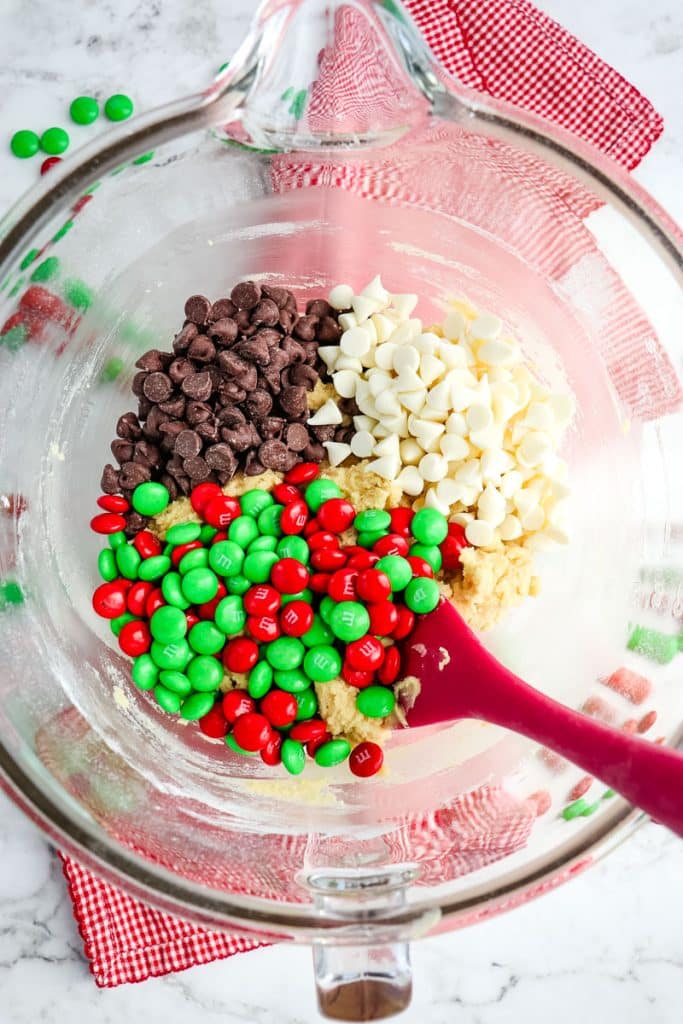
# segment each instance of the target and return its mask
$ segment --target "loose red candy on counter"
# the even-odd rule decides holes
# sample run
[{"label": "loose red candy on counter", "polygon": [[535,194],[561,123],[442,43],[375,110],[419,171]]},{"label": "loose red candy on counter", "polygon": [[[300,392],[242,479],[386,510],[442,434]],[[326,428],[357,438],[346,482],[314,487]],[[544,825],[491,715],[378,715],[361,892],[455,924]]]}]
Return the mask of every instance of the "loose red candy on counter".
[{"label": "loose red candy on counter", "polygon": [[40,173],[42,177],[45,174],[54,166],[62,162],[62,158],[57,156],[49,156],[42,162],[40,168]]},{"label": "loose red candy on counter", "polygon": [[256,640],[262,643],[268,643],[278,638],[281,632],[279,623],[276,618],[269,616],[247,617],[246,627],[251,636]]},{"label": "loose red candy on counter", "polygon": [[156,556],[162,554],[162,545],[158,538],[148,530],[141,530],[135,537],[133,541],[133,545],[136,549],[143,559]]},{"label": "loose red candy on counter", "polygon": [[342,667],[341,675],[345,682],[357,688],[362,689],[372,684],[375,678],[375,673],[371,671],[366,671],[354,669],[346,660]]},{"label": "loose red candy on counter", "polygon": [[236,518],[240,515],[240,508],[239,504],[235,498],[220,494],[210,500],[203,510],[201,514],[206,522],[217,529],[221,529],[226,527]]},{"label": "loose red candy on counter", "polygon": [[294,722],[298,711],[298,705],[295,697],[291,694],[281,690],[272,690],[260,701],[260,711],[267,718],[271,725],[277,728],[283,728]]},{"label": "loose red candy on counter", "polygon": [[125,529],[126,525],[126,520],[121,514],[105,512],[94,516],[90,523],[91,529],[95,532],[101,534],[108,535],[119,532]]},{"label": "loose red candy on counter", "polygon": [[424,577],[433,577],[434,574],[432,566],[424,559],[419,556],[413,555],[408,555],[407,560],[413,571],[413,576]]},{"label": "loose red candy on counter", "polygon": [[147,622],[136,620],[125,623],[119,634],[118,640],[121,650],[126,654],[132,657],[136,657],[149,651],[152,641],[151,633]]},{"label": "loose red candy on counter", "polygon": [[155,588],[153,582],[143,581],[135,581],[127,592],[127,606],[130,613],[138,617],[143,617],[146,612],[146,606],[147,600]]},{"label": "loose red candy on counter", "polygon": [[226,720],[232,724],[240,717],[249,713],[253,713],[256,709],[256,703],[252,697],[244,690],[235,689],[228,692],[223,696],[222,703],[222,712]]},{"label": "loose red candy on counter", "polygon": [[244,750],[255,752],[262,750],[270,740],[272,735],[272,728],[266,717],[257,713],[247,713],[239,717],[235,722],[232,732],[235,742]]},{"label": "loose red candy on counter", "polygon": [[66,325],[70,318],[70,312],[61,300],[46,288],[34,284],[24,292],[19,301],[19,309],[31,312],[46,319]]},{"label": "loose red candy on counter", "polygon": [[385,601],[389,598],[392,592],[392,587],[388,576],[380,570],[369,568],[360,572],[357,579],[356,586],[357,593],[359,597],[368,602],[375,603]]},{"label": "loose red candy on counter", "polygon": [[271,572],[271,583],[280,593],[289,594],[298,594],[308,586],[310,576],[307,567],[293,558],[283,558],[273,565]]},{"label": "loose red candy on counter", "polygon": [[385,658],[377,673],[378,678],[381,683],[388,686],[394,683],[399,676],[401,665],[401,658],[399,650],[395,645],[385,649]]},{"label": "loose red candy on counter", "polygon": [[92,603],[95,612],[100,616],[107,619],[114,619],[125,613],[127,609],[127,592],[130,587],[130,581],[124,580],[116,580],[104,583],[97,587],[93,594]]},{"label": "loose red candy on counter", "polygon": [[301,463],[289,470],[284,477],[284,482],[288,484],[297,485],[310,482],[318,476],[320,472],[320,468],[318,464],[310,462],[305,463]]},{"label": "loose red candy on counter", "polygon": [[280,607],[281,603],[281,597],[279,592],[272,587],[266,584],[257,584],[249,589],[245,594],[243,599],[245,611],[251,616],[274,615]]},{"label": "loose red candy on counter", "polygon": [[412,508],[405,507],[398,507],[390,510],[391,524],[391,532],[397,534],[404,536],[410,536],[410,525],[415,514]]},{"label": "loose red candy on counter", "polygon": [[376,774],[381,768],[383,764],[384,757],[382,749],[378,744],[367,741],[359,744],[354,748],[349,757],[349,766],[352,773],[357,776],[363,778],[369,777]]},{"label": "loose red candy on counter", "polygon": [[399,621],[399,612],[397,607],[390,601],[383,601],[381,602],[368,604],[367,609],[370,620],[369,632],[375,635],[384,636],[389,636],[397,626]]},{"label": "loose red candy on counter", "polygon": [[250,670],[258,662],[259,650],[254,640],[246,637],[238,637],[230,640],[224,648],[222,660],[225,667],[231,672],[244,673]]},{"label": "loose red candy on counter", "polygon": [[289,733],[290,738],[303,743],[307,743],[312,740],[324,737],[327,733],[327,727],[325,722],[319,719],[311,719],[307,721],[296,723],[292,728]]},{"label": "loose red candy on counter", "polygon": [[355,601],[357,597],[356,582],[358,575],[357,570],[345,568],[337,571],[331,576],[327,592],[336,602],[349,601]]},{"label": "loose red candy on counter", "polygon": [[146,600],[145,607],[145,615],[150,620],[154,612],[166,604],[161,588],[155,588],[149,595]]},{"label": "loose red candy on counter", "polygon": [[312,626],[314,618],[314,614],[312,606],[304,601],[291,601],[280,613],[280,626],[283,633],[288,636],[299,637],[303,636]]},{"label": "loose red candy on counter", "polygon": [[415,617],[414,613],[404,606],[398,606],[398,623],[393,631],[392,635],[395,640],[405,639],[411,633],[414,628],[415,622]]},{"label": "loose red candy on counter", "polygon": [[130,503],[121,495],[110,495],[106,494],[101,496],[97,500],[97,505],[106,511],[122,514],[130,510]]},{"label": "loose red candy on counter", "polygon": [[347,559],[345,552],[336,548],[328,547],[324,547],[313,551],[311,558],[311,564],[315,569],[323,571],[334,571],[345,566]]},{"label": "loose red candy on counter", "polygon": [[300,534],[304,529],[309,516],[307,503],[302,499],[298,499],[285,506],[280,518],[280,528],[285,535],[293,535]]},{"label": "loose red candy on counter", "polygon": [[363,671],[375,671],[382,663],[385,656],[385,650],[382,644],[376,637],[368,635],[348,644],[346,650],[346,660],[352,668]]},{"label": "loose red candy on counter", "polygon": [[409,544],[405,537],[398,534],[389,534],[379,539],[373,546],[373,552],[382,557],[389,555],[399,555],[403,557],[407,556],[409,549]]},{"label": "loose red candy on counter", "polygon": [[318,572],[311,575],[309,581],[309,586],[315,593],[326,594],[328,590],[331,574],[324,572]]},{"label": "loose red candy on counter", "polygon": [[325,530],[329,530],[338,534],[342,533],[351,526],[356,515],[356,511],[353,505],[347,500],[343,498],[332,498],[322,503],[317,512],[317,520]]},{"label": "loose red candy on counter", "polygon": [[199,539],[176,546],[171,553],[171,559],[174,566],[177,567],[184,556],[186,554],[190,551],[204,546]]},{"label": "loose red candy on counter", "polygon": [[199,727],[202,733],[212,738],[221,739],[225,737],[229,730],[229,725],[224,715],[220,704],[216,704],[206,715],[199,719]]},{"label": "loose red candy on counter", "polygon": [[260,756],[263,762],[270,766],[276,766],[281,763],[281,749],[283,740],[283,736],[276,731],[273,731],[271,737],[266,744],[260,751]]},{"label": "loose red candy on counter", "polygon": [[297,501],[302,498],[301,491],[296,487],[290,484],[280,483],[274,487],[272,493],[276,503],[281,504],[286,506],[293,502]]},{"label": "loose red candy on counter", "polygon": [[199,515],[203,514],[204,510],[212,499],[222,494],[220,487],[216,483],[207,482],[201,483],[194,487],[190,495],[190,500],[192,507]]}]

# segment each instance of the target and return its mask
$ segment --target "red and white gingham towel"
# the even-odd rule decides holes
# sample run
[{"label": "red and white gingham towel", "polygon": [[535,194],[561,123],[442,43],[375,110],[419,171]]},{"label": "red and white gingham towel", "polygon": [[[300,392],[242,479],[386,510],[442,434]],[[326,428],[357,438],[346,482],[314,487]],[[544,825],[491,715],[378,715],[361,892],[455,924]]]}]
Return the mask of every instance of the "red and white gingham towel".
[{"label": "red and white gingham towel", "polygon": [[[580,136],[629,169],[637,164],[662,132],[662,119],[649,102],[614,70],[526,0],[407,0],[408,8],[442,64],[466,85],[556,122]],[[107,885],[69,858],[64,858],[64,869],[87,956],[97,985],[106,987],[142,980],[255,948],[261,943],[205,930],[152,909]],[[408,822],[386,841],[394,859],[418,857],[426,869],[429,882],[432,860],[437,880],[475,870],[526,845],[534,810],[495,787],[485,787],[455,800],[436,814]],[[659,394],[660,412],[666,410],[667,396]],[[326,75],[334,73],[334,65],[321,66]],[[567,259],[567,252],[553,255],[556,260]],[[237,877],[232,884],[239,886],[243,880]],[[623,324],[614,324],[615,333]]]}]

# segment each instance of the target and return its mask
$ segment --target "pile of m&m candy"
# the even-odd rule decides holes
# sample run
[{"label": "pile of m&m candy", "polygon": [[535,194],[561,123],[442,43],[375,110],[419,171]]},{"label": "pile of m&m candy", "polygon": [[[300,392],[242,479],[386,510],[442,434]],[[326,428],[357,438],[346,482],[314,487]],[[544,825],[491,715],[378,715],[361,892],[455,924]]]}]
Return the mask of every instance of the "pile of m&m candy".
[{"label": "pile of m&m candy", "polygon": [[[216,483],[200,483],[190,494],[191,505],[200,520],[171,525],[163,541],[145,528],[128,541],[124,530],[129,503],[123,496],[104,495],[97,500],[102,510],[90,523],[94,531],[108,536],[109,545],[100,552],[98,566],[104,581],[93,593],[93,608],[108,620],[123,652],[133,658],[132,679],[141,690],[152,690],[161,709],[198,723],[205,736],[222,739],[235,753],[260,756],[267,765],[281,764],[294,776],[303,770],[307,753],[321,766],[332,767],[348,759],[352,773],[365,778],[382,767],[383,755],[379,744],[364,741],[352,749],[347,738],[331,736],[320,714],[314,686],[340,678],[357,689],[357,711],[371,719],[385,719],[395,708],[393,685],[400,678],[401,656],[397,643],[412,633],[416,615],[432,612],[441,596],[434,574],[454,562],[465,544],[462,530],[436,510],[400,508],[357,511],[334,481],[321,477],[318,464],[296,465],[273,490],[251,489],[238,498],[225,495]],[[154,517],[167,507],[170,495],[161,483],[148,482],[137,487],[130,498],[135,512]],[[247,688],[219,692],[225,676],[245,675]],[[348,543],[349,529],[356,531],[355,543]]]}]

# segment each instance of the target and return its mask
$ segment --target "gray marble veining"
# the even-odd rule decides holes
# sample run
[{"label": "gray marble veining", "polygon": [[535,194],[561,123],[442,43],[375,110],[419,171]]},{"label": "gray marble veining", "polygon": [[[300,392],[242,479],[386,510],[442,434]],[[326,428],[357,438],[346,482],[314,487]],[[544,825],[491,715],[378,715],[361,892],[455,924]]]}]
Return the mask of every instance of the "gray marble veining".
[{"label": "gray marble veining", "polygon": [[[683,986],[683,936],[680,903],[683,846],[657,826],[649,825],[597,867],[541,900],[470,930],[446,935],[414,946],[416,999],[404,1019],[429,1024],[574,1024],[578,1020],[608,1024],[678,1024]],[[92,1024],[117,1024],[124,1019],[183,1024],[308,1024],[317,1020],[308,950],[278,946],[140,985],[99,992],[89,976],[58,861],[32,826],[0,794],[0,1024],[62,1024],[71,1017]],[[145,109],[201,87],[238,44],[254,4],[247,0],[109,0],[5,1],[0,4],[0,123],[6,136],[18,128],[64,123],[67,105],[76,94],[89,91],[103,98],[115,91],[129,91]],[[666,133],[635,174],[672,213],[683,220],[683,90],[680,86],[683,43],[683,7],[671,0],[600,0],[599,4],[579,4],[564,0],[543,0],[538,5],[577,34],[651,98],[666,118]],[[0,155],[0,209],[36,180],[36,163],[15,161],[6,152]],[[71,128],[74,144],[91,137],[97,129]]]}]

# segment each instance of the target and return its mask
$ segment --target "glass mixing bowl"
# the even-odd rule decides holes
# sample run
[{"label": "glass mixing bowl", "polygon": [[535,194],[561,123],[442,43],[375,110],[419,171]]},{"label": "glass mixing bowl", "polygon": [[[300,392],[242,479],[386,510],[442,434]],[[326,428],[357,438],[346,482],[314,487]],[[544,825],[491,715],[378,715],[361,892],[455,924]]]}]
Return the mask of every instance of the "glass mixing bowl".
[{"label": "glass mixing bowl", "polygon": [[[88,527],[116,418],[129,407],[135,360],[149,347],[167,348],[182,319],[183,298],[197,291],[217,298],[239,278],[266,279],[291,286],[302,301],[345,279],[359,287],[380,271],[391,291],[414,291],[424,298],[418,313],[428,322],[447,295],[461,295],[505,318],[546,383],[573,391],[578,412],[565,449],[573,483],[572,540],[566,550],[538,556],[544,591],[486,637],[492,651],[530,682],[574,705],[675,745],[682,734],[683,702],[674,655],[683,609],[683,508],[679,469],[681,387],[674,368],[681,356],[680,236],[657,205],[611,162],[561,131],[463,90],[438,67],[398,3],[274,0],[261,6],[248,38],[226,71],[202,94],[116,128],[52,173],[7,216],[0,233],[0,552],[0,773],[10,794],[62,849],[135,896],[208,927],[312,944],[321,1006],[329,1016],[379,1018],[406,1005],[410,992],[409,939],[470,923],[515,905],[570,877],[631,831],[639,815],[597,783],[563,816],[580,774],[516,736],[473,721],[395,736],[382,777],[360,783],[341,768],[288,779],[170,719],[129,683],[129,666],[90,609],[98,544]],[[627,698],[620,667],[651,680]]]}]

